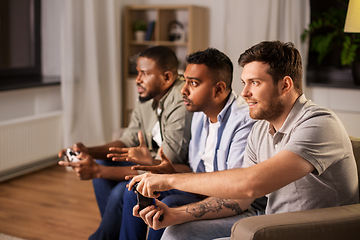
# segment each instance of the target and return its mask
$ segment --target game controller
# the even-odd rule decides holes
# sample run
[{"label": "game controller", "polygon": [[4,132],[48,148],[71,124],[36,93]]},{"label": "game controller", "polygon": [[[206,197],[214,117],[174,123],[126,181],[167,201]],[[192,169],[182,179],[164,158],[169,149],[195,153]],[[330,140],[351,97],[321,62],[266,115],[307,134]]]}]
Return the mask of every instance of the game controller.
[{"label": "game controller", "polygon": [[[153,198],[149,198],[144,196],[137,191],[136,190],[138,183],[139,182],[135,183],[133,187],[132,188],[133,191],[136,192],[137,196],[137,199],[139,207],[139,212],[148,206],[153,205],[155,205],[155,199]],[[159,221],[161,221],[163,220],[163,216],[162,214],[159,218]]]},{"label": "game controller", "polygon": [[78,151],[74,151],[73,149],[69,148],[67,148],[66,152],[66,156],[69,162],[76,162],[81,161],[75,156],[81,153]]}]

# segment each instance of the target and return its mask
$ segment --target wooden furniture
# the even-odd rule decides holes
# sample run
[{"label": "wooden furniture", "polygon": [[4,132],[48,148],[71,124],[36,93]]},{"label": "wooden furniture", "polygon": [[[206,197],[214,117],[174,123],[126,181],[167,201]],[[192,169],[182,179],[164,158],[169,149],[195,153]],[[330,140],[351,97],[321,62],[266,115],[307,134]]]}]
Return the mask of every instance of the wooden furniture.
[{"label": "wooden furniture", "polygon": [[[131,113],[134,107],[134,103],[138,97],[134,80],[136,77],[136,62],[129,63],[130,59],[136,59],[136,55],[147,48],[153,46],[162,45],[171,48],[176,54],[179,60],[179,66],[180,74],[185,68],[185,56],[199,50],[205,50],[208,46],[208,9],[203,7],[188,5],[129,5],[124,8],[123,19],[123,35],[122,70],[123,102],[124,106],[123,115],[123,128],[128,125]],[[154,28],[150,40],[144,41],[136,41],[132,27],[136,21],[143,21],[149,24],[155,22]],[[182,25],[185,33],[185,40],[171,41],[169,38],[169,27],[174,20]]]}]

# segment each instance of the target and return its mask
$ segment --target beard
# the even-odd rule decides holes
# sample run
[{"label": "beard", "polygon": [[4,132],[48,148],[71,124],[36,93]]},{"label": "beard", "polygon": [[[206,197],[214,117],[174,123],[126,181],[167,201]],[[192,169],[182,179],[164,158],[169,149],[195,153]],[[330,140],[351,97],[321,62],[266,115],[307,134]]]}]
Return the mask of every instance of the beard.
[{"label": "beard", "polygon": [[[152,91],[146,93],[148,94],[144,96],[140,96],[140,93],[139,96],[139,100],[142,104],[143,103],[152,99],[159,93],[155,92],[150,92]],[[144,91],[145,93],[146,91],[146,89],[142,86],[138,84],[138,87],[141,87]]]},{"label": "beard", "polygon": [[143,97],[139,96],[139,101],[142,103],[146,102],[154,98],[154,96],[148,95]]},{"label": "beard", "polygon": [[190,100],[187,96],[183,96],[183,101],[189,103],[186,106],[187,110],[190,112],[198,112],[203,110],[199,110],[202,108],[200,108],[196,105],[194,105],[193,101]]},{"label": "beard", "polygon": [[274,91],[270,98],[271,100],[266,105],[262,107],[257,111],[251,111],[250,109],[250,117],[254,119],[261,120],[265,120],[270,121],[275,120],[280,116],[283,114],[285,107],[281,102],[281,100],[280,96],[277,91]]}]

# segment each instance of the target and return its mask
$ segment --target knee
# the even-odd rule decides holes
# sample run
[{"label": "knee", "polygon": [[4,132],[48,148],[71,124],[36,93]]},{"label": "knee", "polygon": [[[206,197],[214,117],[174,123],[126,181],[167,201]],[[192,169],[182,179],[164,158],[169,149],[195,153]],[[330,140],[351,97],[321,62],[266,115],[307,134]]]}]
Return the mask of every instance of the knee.
[{"label": "knee", "polygon": [[161,238],[161,240],[187,240],[191,239],[191,235],[189,236],[188,236],[186,231],[183,231],[183,232],[179,229],[178,225],[173,225],[175,226],[170,226],[165,229]]},{"label": "knee", "polygon": [[122,202],[123,196],[124,196],[124,192],[127,191],[126,188],[126,183],[128,182],[120,182],[112,189],[110,194],[109,196],[109,200],[107,201],[111,201]]},{"label": "knee", "polygon": [[130,206],[135,206],[137,203],[137,196],[135,192],[134,191],[130,191],[126,190],[124,192],[123,199],[124,205],[127,204]]},{"label": "knee", "polygon": [[161,201],[167,205],[169,207],[175,207],[180,206],[179,197],[180,196],[168,196],[163,199]]}]

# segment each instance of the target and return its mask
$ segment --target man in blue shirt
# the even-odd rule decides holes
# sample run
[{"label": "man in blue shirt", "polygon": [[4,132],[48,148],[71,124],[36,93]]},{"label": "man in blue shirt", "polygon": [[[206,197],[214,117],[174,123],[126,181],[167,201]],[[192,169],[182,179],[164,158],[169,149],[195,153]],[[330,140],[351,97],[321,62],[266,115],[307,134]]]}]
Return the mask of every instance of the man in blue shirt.
[{"label": "man in blue shirt", "polygon": [[[230,59],[223,53],[214,48],[210,48],[203,51],[197,52],[190,55],[187,58],[188,65],[184,74],[186,82],[181,91],[188,111],[195,112],[193,116],[191,127],[191,139],[189,145],[189,162],[190,166],[194,172],[210,172],[241,167],[243,162],[243,157],[248,135],[255,121],[250,118],[247,105],[243,98],[237,96],[231,89],[233,70],[233,66]],[[124,194],[123,218],[128,220],[122,222],[120,234],[120,239],[146,239],[147,225],[143,222],[141,218],[137,218],[132,215],[132,207],[137,204],[135,192],[129,191]],[[203,200],[207,196],[199,196],[176,190],[171,190],[162,193],[160,199],[169,206],[173,207]],[[148,235],[148,239],[160,239],[164,229],[156,230],[150,229]],[[152,171],[157,170],[158,166],[137,166],[133,169]],[[163,155],[161,165],[171,165],[171,162]]]}]

